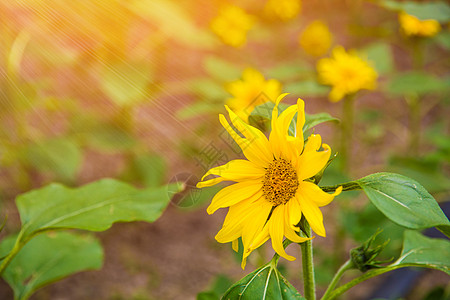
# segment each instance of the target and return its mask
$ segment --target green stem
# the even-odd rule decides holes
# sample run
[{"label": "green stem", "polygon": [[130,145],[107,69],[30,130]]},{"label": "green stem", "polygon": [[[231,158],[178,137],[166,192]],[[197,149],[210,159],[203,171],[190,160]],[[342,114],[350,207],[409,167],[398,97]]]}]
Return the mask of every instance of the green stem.
[{"label": "green stem", "polygon": [[341,155],[342,171],[348,171],[349,167],[349,162],[350,150],[352,142],[353,127],[354,119],[354,106],[355,94],[351,94],[346,96],[343,101],[343,116],[342,125],[341,148]]},{"label": "green stem", "polygon": [[361,187],[357,182],[351,181],[353,182],[349,182],[332,186],[327,186],[319,187],[325,192],[335,192],[338,187],[342,187],[343,188],[342,191],[347,191],[360,190],[361,188]]},{"label": "green stem", "polygon": [[352,260],[349,260],[343,264],[339,269],[332,280],[325,293],[321,299],[323,300],[327,299],[334,289],[338,283],[342,276],[345,272],[346,271],[353,268],[353,263],[350,261]]},{"label": "green stem", "polygon": [[[302,253],[303,280],[304,282],[304,297],[309,300],[316,300],[315,289],[314,268],[313,261],[313,257],[312,240],[308,240],[300,244]],[[305,219],[304,226],[304,231],[307,237],[311,237],[311,229],[309,224]]]},{"label": "green stem", "polygon": [[373,269],[356,278],[345,284],[336,289],[327,295],[327,298],[323,297],[322,300],[331,300],[336,298],[341,295],[354,286],[362,282],[371,278],[385,273],[393,270],[409,266],[411,265],[409,265],[403,264],[405,265],[396,265],[388,267],[377,269]]},{"label": "green stem", "polygon": [[12,260],[26,243],[26,241],[22,241],[22,232],[20,232],[12,249],[8,254],[3,260],[0,266],[0,276],[1,276],[9,264]]}]

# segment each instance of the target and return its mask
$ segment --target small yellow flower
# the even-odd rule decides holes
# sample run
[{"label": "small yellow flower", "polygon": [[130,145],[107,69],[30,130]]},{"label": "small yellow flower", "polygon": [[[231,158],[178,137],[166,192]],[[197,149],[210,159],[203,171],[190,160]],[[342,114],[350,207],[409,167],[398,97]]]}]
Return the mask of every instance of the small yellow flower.
[{"label": "small yellow flower", "polygon": [[270,101],[274,102],[276,98],[280,95],[282,86],[280,82],[274,79],[266,80],[262,74],[256,70],[251,68],[248,68],[243,71],[242,80],[238,80],[230,83],[227,86],[227,91],[234,97],[227,100],[226,104],[242,119],[247,122],[249,114],[251,113],[256,106]]},{"label": "small yellow flower", "polygon": [[408,14],[404,12],[400,12],[398,17],[400,25],[404,33],[408,36],[413,36],[430,37],[436,35],[441,29],[440,23],[437,21],[432,19],[426,20],[420,20],[416,17]]},{"label": "small yellow flower", "polygon": [[[283,237],[299,244],[309,239],[298,235],[299,230],[298,226],[302,213],[316,234],[322,236],[326,235],[323,223],[323,216],[319,208],[328,204],[342,191],[341,187],[333,194],[326,193],[308,179],[320,172],[328,162],[331,152],[330,146],[322,143],[320,135],[314,134],[309,137],[305,146],[302,130],[305,120],[303,100],[299,99],[296,105],[290,106],[278,116],[278,105],[286,94],[282,94],[276,101],[276,105],[272,113],[272,130],[268,139],[262,132],[246,123],[227,107],[230,119],[234,127],[229,124],[224,115],[219,115],[220,122],[242,150],[246,158],[233,160],[224,165],[210,169],[196,186],[199,188],[208,187],[223,181],[231,181],[235,183],[220,190],[214,197],[206,212],[210,215],[220,208],[230,207],[223,226],[215,238],[220,243],[233,242],[233,249],[237,252],[237,240],[241,236],[244,248],[242,264],[243,269],[250,253],[271,238],[272,246],[276,253],[290,261],[295,260],[295,257],[288,255],[283,247]],[[297,113],[296,136],[288,135],[288,127]],[[218,176],[204,180],[211,175]]]},{"label": "small yellow flower", "polygon": [[321,56],[326,54],[331,45],[333,37],[326,24],[321,21],[317,20],[308,25],[302,33],[299,38],[299,42],[304,51],[310,55],[317,57]]},{"label": "small yellow flower", "polygon": [[268,14],[277,16],[280,20],[286,21],[294,18],[300,13],[301,9],[301,4],[302,4],[300,0],[268,0],[265,5],[265,9]]},{"label": "small yellow flower", "polygon": [[254,18],[239,7],[231,5],[223,7],[220,11],[218,16],[212,20],[210,25],[212,30],[215,34],[221,38],[224,43],[234,47],[240,47],[246,43],[246,39],[247,33],[252,27],[254,23]]},{"label": "small yellow flower", "polygon": [[319,80],[322,84],[331,85],[332,89],[329,95],[329,99],[333,102],[336,102],[340,100],[346,95],[355,93],[360,90],[363,89],[373,90],[376,86],[377,74],[376,72],[369,62],[361,58],[354,53],[347,53],[344,48],[339,46],[333,49],[332,54],[332,58],[326,58],[320,59],[317,65]]}]

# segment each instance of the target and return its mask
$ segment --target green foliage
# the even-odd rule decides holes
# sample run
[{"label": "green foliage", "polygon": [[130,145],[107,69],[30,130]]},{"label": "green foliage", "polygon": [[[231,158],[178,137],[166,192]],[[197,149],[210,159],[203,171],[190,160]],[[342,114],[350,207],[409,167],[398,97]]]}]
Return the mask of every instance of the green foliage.
[{"label": "green foliage", "polygon": [[209,291],[202,292],[197,295],[197,300],[219,300],[220,298],[232,284],[231,280],[228,276],[224,275],[218,275],[216,278],[214,283],[212,287]]},{"label": "green foliage", "polygon": [[404,11],[409,14],[413,15],[422,20],[432,19],[436,20],[440,22],[448,22],[450,19],[450,6],[446,3],[442,1],[425,2],[405,1],[400,2],[392,0],[384,0],[379,2],[382,6],[388,9],[399,11]]},{"label": "green foliage", "polygon": [[366,53],[368,60],[372,62],[376,70],[380,74],[384,74],[392,72],[394,68],[394,63],[391,49],[389,44],[381,42],[377,42],[370,45],[362,51]]},{"label": "green foliage", "polygon": [[435,239],[426,237],[415,231],[407,230],[404,235],[404,239],[402,252],[398,260],[390,266],[395,266],[402,265],[424,267],[436,269],[444,272],[450,275],[450,241],[443,239]]},{"label": "green foliage", "polygon": [[45,187],[18,196],[16,202],[22,223],[21,238],[24,239],[45,230],[68,228],[96,231],[102,231],[111,227],[114,222],[144,221],[151,222],[156,220],[169,202],[167,189],[180,190],[177,184],[139,190],[129,185],[113,179],[104,179],[75,189],[71,189],[59,184],[51,184]]},{"label": "green foliage", "polygon": [[31,166],[44,173],[51,171],[58,176],[61,180],[70,182],[74,180],[80,166],[82,159],[82,153],[79,146],[73,139],[61,137],[62,138],[56,138],[50,139],[34,144],[28,144],[24,152],[27,165]]},{"label": "green foliage", "polygon": [[161,186],[164,182],[166,178],[167,172],[167,166],[166,162],[163,157],[156,154],[149,154],[145,154],[133,156],[127,170],[126,170],[122,176],[123,178],[127,179],[126,181],[132,182],[136,182],[142,184],[147,187],[156,187]]},{"label": "green foliage", "polygon": [[388,92],[393,95],[406,95],[417,94],[421,95],[429,93],[442,93],[449,90],[450,87],[449,82],[449,78],[439,78],[431,74],[425,72],[419,71],[409,71],[397,75],[392,78],[387,87]]},{"label": "green foliage", "polygon": [[421,229],[436,226],[448,236],[450,233],[450,223],[433,197],[417,181],[401,175],[390,173],[376,173],[357,180],[356,182],[363,190],[374,205],[390,219],[394,222],[407,228],[416,229]]},{"label": "green foliage", "polygon": [[277,269],[274,263],[271,262],[249,274],[233,285],[228,290],[222,298],[223,300],[234,299],[274,299],[272,300],[281,299],[305,299],[298,292],[281,274]]},{"label": "green foliage", "polygon": [[[99,241],[92,236],[88,235],[83,235],[67,232],[51,232],[39,235],[26,244],[5,270],[3,277],[14,290],[15,299],[22,300],[28,299],[36,290],[42,287],[74,273],[86,270],[95,270],[100,269],[103,261],[103,251]],[[13,246],[17,236],[9,236],[3,240],[0,246],[0,253],[7,253]]]}]

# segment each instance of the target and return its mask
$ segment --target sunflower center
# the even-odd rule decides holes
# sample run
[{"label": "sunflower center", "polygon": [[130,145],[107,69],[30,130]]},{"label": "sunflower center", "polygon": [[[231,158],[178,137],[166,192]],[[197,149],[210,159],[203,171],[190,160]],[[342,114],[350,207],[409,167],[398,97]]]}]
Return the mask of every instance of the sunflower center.
[{"label": "sunflower center", "polygon": [[263,182],[263,193],[266,199],[274,206],[287,203],[290,199],[294,197],[299,185],[297,174],[296,170],[292,166],[292,165],[289,161],[279,158],[281,159],[276,159],[270,164],[266,170],[265,176]]}]

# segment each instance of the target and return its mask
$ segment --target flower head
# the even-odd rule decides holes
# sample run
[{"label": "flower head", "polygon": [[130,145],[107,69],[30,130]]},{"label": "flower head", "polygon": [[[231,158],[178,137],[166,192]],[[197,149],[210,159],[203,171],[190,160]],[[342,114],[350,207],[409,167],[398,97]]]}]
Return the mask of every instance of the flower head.
[{"label": "flower head", "polygon": [[317,20],[309,24],[301,34],[299,38],[299,42],[304,51],[310,55],[317,57],[321,56],[326,54],[331,45],[333,37],[326,24],[321,21]]},{"label": "flower head", "polygon": [[240,47],[246,43],[246,37],[247,33],[252,27],[254,23],[254,18],[250,15],[246,13],[243,9],[237,6],[229,5],[223,7],[220,11],[218,16],[213,19],[210,25],[212,31],[220,37],[224,43],[234,47]]},{"label": "flower head", "polygon": [[256,70],[251,68],[248,68],[243,71],[242,80],[235,81],[228,84],[227,91],[234,97],[227,100],[227,105],[242,119],[246,122],[248,121],[248,117],[255,107],[259,105],[270,101],[274,102],[275,100],[281,92],[281,83],[274,79],[266,80],[262,74]]},{"label": "flower head", "polygon": [[[314,134],[309,137],[305,146],[302,130],[305,120],[303,100],[299,99],[296,105],[290,106],[278,116],[278,104],[286,94],[279,96],[272,113],[272,130],[268,139],[262,132],[246,123],[227,107],[233,127],[229,124],[224,115],[219,116],[220,122],[240,147],[247,159],[237,159],[211,169],[202,177],[202,181],[197,184],[198,188],[208,187],[223,181],[233,181],[233,184],[222,189],[214,197],[206,212],[210,215],[220,208],[230,207],[223,226],[216,236],[216,240],[222,243],[233,242],[233,248],[237,251],[237,240],[241,236],[244,248],[242,266],[245,267],[246,259],[252,251],[271,239],[273,249],[281,256],[289,260],[296,260],[293,256],[288,255],[283,247],[283,238],[285,237],[295,243],[301,243],[308,239],[298,235],[299,228],[297,226],[303,214],[316,234],[325,237],[325,229],[323,223],[323,216],[319,208],[328,204],[342,191],[341,187],[333,194],[325,193],[309,179],[322,170],[329,160],[331,149],[327,144],[323,144],[320,135]],[[296,136],[288,135],[289,125],[297,113]],[[217,176],[206,180],[211,175]]]},{"label": "flower head", "polygon": [[369,63],[369,62],[361,58],[354,53],[347,53],[343,47],[337,47],[333,49],[332,58],[326,58],[320,59],[317,65],[319,80],[322,84],[331,85],[332,87],[329,97],[332,102],[336,102],[342,99],[345,95],[355,93],[362,89],[366,89],[373,90],[376,86],[377,74],[373,67]]},{"label": "flower head", "polygon": [[266,12],[270,15],[273,15],[284,21],[286,21],[294,18],[300,13],[301,9],[301,4],[302,4],[300,0],[267,0],[265,7]]},{"label": "flower head", "polygon": [[408,36],[413,36],[430,37],[436,35],[441,29],[440,23],[437,21],[432,19],[426,20],[421,20],[414,16],[408,14],[404,12],[400,12],[398,17],[400,25],[404,33]]}]

